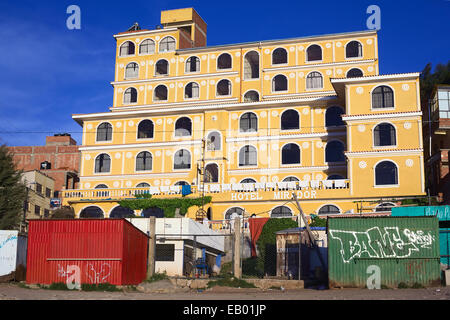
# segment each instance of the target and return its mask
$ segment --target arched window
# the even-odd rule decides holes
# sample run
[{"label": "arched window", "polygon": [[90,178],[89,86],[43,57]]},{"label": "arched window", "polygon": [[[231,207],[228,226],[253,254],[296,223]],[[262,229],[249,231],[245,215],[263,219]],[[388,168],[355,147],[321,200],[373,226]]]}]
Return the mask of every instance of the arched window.
[{"label": "arched window", "polygon": [[256,166],[257,164],[257,151],[255,147],[247,145],[247,146],[242,147],[239,152],[239,166]]},{"label": "arched window", "polygon": [[100,184],[96,186],[95,189],[108,189],[108,186],[104,184]]},{"label": "arched window", "polygon": [[159,52],[161,53],[166,52],[175,51],[176,47],[176,43],[174,38],[169,36],[162,39],[159,44]]},{"label": "arched window", "polygon": [[281,120],[281,130],[290,130],[299,129],[300,125],[299,117],[299,113],[295,110],[291,109],[282,113]]},{"label": "arched window", "polygon": [[240,183],[244,184],[251,183],[256,183],[256,180],[255,180],[251,178],[245,178],[247,179],[243,179]]},{"label": "arched window", "polygon": [[372,108],[393,108],[394,106],[394,96],[393,91],[390,87],[386,86],[379,86],[373,90],[372,93]]},{"label": "arched window", "polygon": [[346,160],[344,153],[344,145],[342,142],[338,141],[332,141],[328,143],[327,143],[325,151],[326,157],[325,162],[341,162]]},{"label": "arched window", "polygon": [[258,120],[256,114],[255,114],[251,112],[247,112],[242,115],[240,119],[240,132],[257,132],[258,128]]},{"label": "arched window", "polygon": [[195,98],[199,98],[199,86],[198,84],[194,82],[191,82],[187,84],[185,88],[185,98],[188,99]]},{"label": "arched window", "polygon": [[140,122],[138,128],[138,139],[149,139],[153,138],[154,134],[154,125],[152,121],[150,120],[144,120]]},{"label": "arched window", "polygon": [[168,75],[169,71],[169,65],[167,60],[162,59],[158,61],[157,61],[155,65],[155,75],[159,76],[160,75]]},{"label": "arched window", "polygon": [[283,182],[297,182],[301,181],[296,177],[292,176],[288,177],[287,177],[283,179]]},{"label": "arched window", "polygon": [[139,53],[142,54],[151,54],[155,53],[155,43],[154,41],[150,39],[145,39],[147,40],[142,41],[139,48]]},{"label": "arched window", "polygon": [[152,156],[150,152],[144,151],[146,152],[141,152],[137,155],[136,160],[136,171],[148,171],[152,170]]},{"label": "arched window", "polygon": [[318,213],[319,215],[334,214],[339,214],[340,212],[339,208],[333,205],[325,205],[321,207]]},{"label": "arched window", "polygon": [[164,210],[158,207],[152,207],[142,211],[141,216],[142,216],[146,218],[154,217],[159,218],[164,218]]},{"label": "arched window", "polygon": [[110,172],[111,159],[109,155],[105,154],[101,154],[97,156],[95,160],[95,173],[106,173]]},{"label": "arched window", "polygon": [[257,91],[251,90],[247,92],[246,92],[244,96],[244,102],[258,102],[259,100],[259,93]]},{"label": "arched window", "polygon": [[378,185],[397,185],[398,183],[398,173],[397,166],[392,162],[388,161],[384,161],[379,163],[378,163],[375,168],[375,184]]},{"label": "arched window", "polygon": [[107,122],[100,124],[97,129],[97,140],[98,142],[103,141],[111,141],[112,139],[112,131],[113,133],[112,125],[109,123],[105,123]]},{"label": "arched window", "polygon": [[331,175],[327,177],[327,180],[338,180],[345,179],[343,176],[339,175]]},{"label": "arched window", "polygon": [[180,186],[189,185],[189,183],[185,181],[179,181],[175,183],[175,186]]},{"label": "arched window", "polygon": [[251,79],[255,79],[259,78],[259,54],[255,51],[250,51],[245,55],[244,60],[244,80]]},{"label": "arched window", "polygon": [[382,203],[376,207],[375,210],[377,212],[391,212],[393,206],[394,208],[395,206],[395,204],[391,203]]},{"label": "arched window", "polygon": [[189,151],[183,149],[178,151],[177,151],[174,156],[174,169],[190,169],[191,167],[191,155]]},{"label": "arched window", "polygon": [[283,91],[287,91],[288,89],[288,80],[286,76],[282,75],[276,75],[272,80],[272,91],[274,92]]},{"label": "arched window", "polygon": [[376,126],[373,133],[374,135],[374,146],[392,146],[396,145],[396,131],[395,127],[391,124],[387,123],[381,123]]},{"label": "arched window", "polygon": [[125,43],[121,45],[120,50],[120,56],[124,56],[133,55],[135,54],[135,47],[134,43],[130,41],[126,41]]},{"label": "arched window", "polygon": [[133,78],[137,78],[139,75],[139,66],[137,63],[133,62],[131,63],[129,63],[126,67],[125,74],[125,78],[128,79]]},{"label": "arched window", "polygon": [[349,78],[359,77],[363,77],[363,73],[360,69],[356,68],[351,68],[353,69],[350,69],[347,73],[346,77]]},{"label": "arched window", "polygon": [[197,57],[194,56],[189,58],[186,61],[185,68],[185,72],[187,73],[192,72],[196,72],[200,71],[200,59]]},{"label": "arched window", "polygon": [[212,132],[208,134],[207,141],[207,151],[214,151],[221,150],[221,135],[217,132]]},{"label": "arched window", "polygon": [[158,85],[154,90],[154,101],[167,101],[168,99],[168,91],[166,86],[164,85]]},{"label": "arched window", "polygon": [[225,214],[225,219],[228,220],[236,218],[234,217],[242,216],[244,212],[244,210],[238,207],[234,207],[229,209],[228,209]]},{"label": "arched window", "polygon": [[149,188],[150,186],[150,184],[143,182],[144,183],[140,183],[135,187],[138,188]]},{"label": "arched window", "polygon": [[322,60],[322,48],[318,45],[312,45],[310,46],[309,46],[306,52],[307,60],[308,61],[318,61]]},{"label": "arched window", "polygon": [[134,211],[131,209],[120,206],[116,206],[111,212],[109,216],[109,218],[128,218],[135,217]]},{"label": "arched window", "polygon": [[100,208],[96,206],[90,206],[88,207],[83,209],[80,214],[80,218],[100,218],[104,218],[104,214],[101,208]]},{"label": "arched window", "polygon": [[342,119],[342,114],[344,114],[344,112],[341,107],[336,106],[332,106],[334,107],[330,107],[326,110],[325,119],[325,126],[327,127],[336,126],[340,126],[345,125],[345,124]]},{"label": "arched window", "polygon": [[215,183],[219,182],[219,169],[217,164],[213,163],[209,164],[205,167],[204,183]]},{"label": "arched window", "polygon": [[306,89],[322,89],[323,87],[323,79],[322,75],[318,72],[312,72],[308,74],[306,80]]},{"label": "arched window", "polygon": [[217,84],[217,96],[227,96],[231,95],[231,81],[230,81],[226,79],[221,79]]},{"label": "arched window", "polygon": [[362,57],[362,46],[360,42],[356,41],[350,41],[346,46],[346,58],[349,58]]},{"label": "arched window", "polygon": [[217,59],[217,69],[231,69],[232,67],[232,59],[231,55],[227,53],[222,53]]},{"label": "arched window", "polygon": [[136,89],[134,88],[129,88],[125,91],[124,96],[124,104],[136,103],[137,101],[138,93]]},{"label": "arched window", "polygon": [[186,117],[182,117],[177,120],[175,124],[175,136],[191,136],[192,134],[192,120]]},{"label": "arched window", "polygon": [[286,206],[278,206],[271,211],[271,217],[273,218],[290,217],[292,216],[292,212],[290,208]]},{"label": "arched window", "polygon": [[272,54],[272,64],[284,64],[288,63],[288,57],[287,50],[283,48],[278,48],[274,50]]},{"label": "arched window", "polygon": [[291,144],[286,144],[282,149],[282,164],[299,164],[300,162],[300,149],[298,145],[293,143],[289,143]]}]

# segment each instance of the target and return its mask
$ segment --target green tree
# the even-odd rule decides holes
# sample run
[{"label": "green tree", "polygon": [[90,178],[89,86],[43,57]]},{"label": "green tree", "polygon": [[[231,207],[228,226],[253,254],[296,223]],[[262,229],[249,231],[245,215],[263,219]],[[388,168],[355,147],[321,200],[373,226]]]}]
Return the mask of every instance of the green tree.
[{"label": "green tree", "polygon": [[23,208],[26,195],[26,190],[25,186],[21,181],[21,177],[22,171],[16,169],[12,156],[8,149],[4,145],[0,147],[0,230],[11,230],[18,229],[21,220],[23,216]]},{"label": "green tree", "polygon": [[426,103],[431,97],[432,92],[435,86],[439,84],[450,84],[450,61],[448,61],[447,64],[438,64],[436,65],[434,73],[432,71],[432,67],[431,62],[427,64],[422,72],[420,77],[421,97],[422,105],[426,105]]},{"label": "green tree", "polygon": [[73,208],[69,206],[64,206],[62,207],[57,209],[53,211],[50,218],[53,219],[74,219],[75,217],[75,213]]}]

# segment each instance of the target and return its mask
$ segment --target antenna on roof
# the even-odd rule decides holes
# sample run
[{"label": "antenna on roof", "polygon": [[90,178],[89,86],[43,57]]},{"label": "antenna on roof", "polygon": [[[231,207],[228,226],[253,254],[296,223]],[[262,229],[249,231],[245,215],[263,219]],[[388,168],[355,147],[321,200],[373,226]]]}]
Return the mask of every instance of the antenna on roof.
[{"label": "antenna on roof", "polygon": [[138,22],[135,22],[132,27],[131,27],[126,31],[136,31],[141,30],[140,26],[139,26]]}]

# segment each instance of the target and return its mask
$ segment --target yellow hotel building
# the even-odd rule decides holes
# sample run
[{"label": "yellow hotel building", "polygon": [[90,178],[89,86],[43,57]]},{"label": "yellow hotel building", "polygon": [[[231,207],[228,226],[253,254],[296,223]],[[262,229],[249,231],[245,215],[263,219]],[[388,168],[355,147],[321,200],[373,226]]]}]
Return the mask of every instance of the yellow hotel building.
[{"label": "yellow hotel building", "polygon": [[[162,11],[160,27],[154,30],[142,30],[138,26],[114,36],[117,43],[113,105],[107,112],[73,115],[73,119],[83,128],[79,190],[65,190],[63,204],[73,206],[77,217],[117,217],[127,213],[117,202],[147,191],[157,198],[182,197],[181,192],[190,186],[192,194],[187,197],[212,196],[212,203],[203,206],[209,220],[222,220],[236,215],[273,217],[298,215],[292,195],[295,191],[305,213],[320,215],[385,211],[401,198],[424,195],[423,149],[419,92],[419,73],[379,75],[377,32],[372,30],[336,34],[213,46],[206,46],[207,25],[194,9]],[[202,218],[197,207],[191,207],[186,216],[192,218]],[[134,213],[147,216],[158,210]]]}]

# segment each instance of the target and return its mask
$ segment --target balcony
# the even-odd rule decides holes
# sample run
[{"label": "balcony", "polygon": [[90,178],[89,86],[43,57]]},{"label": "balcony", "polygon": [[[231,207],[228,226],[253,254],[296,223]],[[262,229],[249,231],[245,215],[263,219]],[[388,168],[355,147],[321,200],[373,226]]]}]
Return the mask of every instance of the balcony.
[{"label": "balcony", "polygon": [[[288,200],[292,198],[292,194],[294,191],[299,199],[341,198],[349,195],[349,187],[350,181],[346,179],[339,180],[325,180],[321,181],[317,180],[292,182],[243,183],[233,184],[206,184],[203,186],[191,186],[191,194],[187,197],[199,197],[204,193],[205,196],[212,196],[214,202],[247,201]],[[138,188],[101,189],[69,190],[63,191],[63,205],[78,202],[111,201],[119,201],[125,199],[133,199],[136,195],[150,194],[156,198],[172,198],[182,196],[182,186],[159,186],[161,187]]]}]

